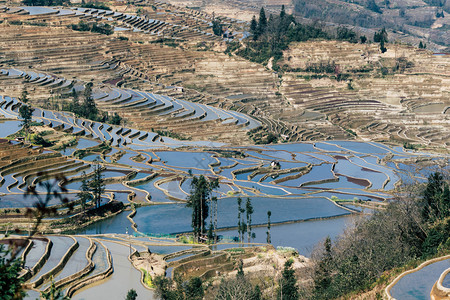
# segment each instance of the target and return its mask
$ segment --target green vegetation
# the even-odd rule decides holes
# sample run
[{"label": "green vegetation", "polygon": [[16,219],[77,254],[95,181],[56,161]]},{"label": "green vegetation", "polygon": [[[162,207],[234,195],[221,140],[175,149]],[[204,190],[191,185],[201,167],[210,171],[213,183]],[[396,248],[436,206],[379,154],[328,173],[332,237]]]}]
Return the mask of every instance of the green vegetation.
[{"label": "green vegetation", "polygon": [[52,300],[70,300],[70,298],[66,296],[63,295],[63,291],[60,289],[56,288],[56,287],[54,282],[52,278],[50,288],[51,289],[47,292],[41,291],[41,299]]},{"label": "green vegetation", "polygon": [[241,207],[242,203],[242,199],[239,197],[237,198],[238,210],[238,218],[237,216],[238,221],[237,228],[238,226],[238,231],[239,241],[242,242],[243,242],[246,229],[246,225],[243,216],[244,211],[245,213],[245,209]]},{"label": "green vegetation", "polygon": [[258,127],[251,130],[247,132],[247,135],[252,139],[255,144],[277,144],[280,137],[280,135],[276,133],[268,131],[267,125],[263,127]]},{"label": "green vegetation", "polygon": [[[199,241],[203,236],[205,232],[206,224],[206,220],[209,214],[209,207],[208,202],[210,203],[217,202],[216,198],[211,196],[213,190],[219,187],[218,179],[210,180],[206,179],[202,174],[198,177],[194,176],[191,183],[191,192],[187,199],[187,203],[186,206],[192,208],[192,227],[196,240]],[[215,220],[213,225],[210,223],[210,230],[212,230],[215,239],[215,235],[217,223],[217,205],[215,205],[215,209],[210,216],[210,220]],[[211,225],[215,227],[211,229]]]},{"label": "green vegetation", "polygon": [[255,238],[255,233],[252,233],[252,225],[251,227],[252,219],[252,215],[254,211],[250,198],[247,198],[246,205],[246,215],[247,227],[246,229],[247,233],[247,237],[248,243],[250,243],[252,238]]},{"label": "green vegetation", "polygon": [[222,36],[223,32],[223,29],[219,19],[214,19],[212,23],[212,27],[213,33],[217,36]]},{"label": "green vegetation", "polygon": [[15,254],[11,255],[11,259],[7,258],[8,254],[11,254],[11,250],[6,249],[5,245],[0,244],[0,290],[2,295],[2,299],[8,300],[11,299],[20,299],[26,295],[22,289],[23,279],[19,277],[22,265],[22,260],[15,258]]},{"label": "green vegetation", "polygon": [[102,142],[102,143],[96,146],[83,149],[78,149],[73,152],[72,156],[80,159],[92,153],[103,153],[111,149],[110,143],[108,142]]},{"label": "green vegetation", "polygon": [[32,143],[45,147],[49,147],[54,146],[55,143],[49,141],[42,137],[46,134],[43,132],[41,132],[33,136],[32,141],[34,142]]},{"label": "green vegetation", "polygon": [[297,279],[295,275],[295,271],[292,267],[293,261],[294,260],[290,259],[285,262],[279,289],[278,288],[277,299],[294,300],[299,299],[299,290],[297,284]]},{"label": "green vegetation", "polygon": [[215,295],[214,299],[217,300],[240,299],[251,300],[258,300],[262,299],[262,294],[259,285],[257,284],[254,286],[244,273],[243,268],[243,263],[242,259],[240,259],[238,265],[237,273],[235,278],[223,278]]},{"label": "green vegetation", "polygon": [[173,280],[164,276],[158,276],[154,278],[154,283],[156,287],[156,291],[155,292],[158,298],[164,300],[199,300],[203,299],[204,294],[203,281],[198,277],[194,277],[187,281],[183,281],[183,279],[179,276],[175,276],[175,279]]},{"label": "green vegetation", "polygon": [[[358,35],[352,30],[342,26],[337,29],[336,35],[326,32],[317,24],[310,25],[298,23],[293,16],[285,12],[283,5],[279,16],[270,15],[267,20],[263,7],[261,9],[258,21],[254,15],[250,25],[250,31],[253,36],[245,41],[245,48],[240,48],[238,43],[230,43],[225,53],[231,53],[236,52],[236,54],[252,61],[265,64],[273,57],[273,69],[278,71],[277,61],[282,58],[282,51],[287,49],[290,43],[306,41],[316,39],[324,39],[328,40],[333,39],[348,41],[354,43],[358,43]],[[361,42],[365,42],[367,38],[361,36]]]},{"label": "green vegetation", "polygon": [[141,270],[143,273],[144,274],[143,281],[146,286],[150,288],[154,288],[152,277],[150,273],[148,273],[148,271],[142,268],[141,269]]},{"label": "green vegetation", "polygon": [[99,122],[108,123],[115,125],[121,125],[122,119],[116,112],[111,116],[104,112],[100,111],[97,107],[95,102],[92,96],[92,91],[93,83],[89,81],[85,86],[83,93],[83,98],[81,103],[79,93],[72,89],[70,96],[72,98],[71,102],[63,104],[62,110],[73,112],[76,116]]},{"label": "green vegetation", "polygon": [[267,63],[271,57],[274,57],[273,65],[275,66],[277,61],[282,57],[282,51],[286,49],[291,42],[300,41],[306,41],[311,39],[328,38],[328,34],[318,27],[311,25],[303,25],[297,22],[293,16],[285,13],[283,6],[279,16],[270,15],[269,19],[266,18],[264,8],[261,8],[258,22],[254,16],[251,23],[250,30],[253,36],[245,41],[246,47],[237,51],[237,54],[252,61],[260,63]]},{"label": "green vegetation", "polygon": [[383,273],[414,261],[448,253],[450,249],[450,239],[448,235],[450,231],[450,192],[448,183],[440,173],[433,173],[428,179],[428,183],[424,186],[415,186],[403,192],[401,197],[390,203],[385,210],[377,211],[369,218],[362,218],[358,220],[353,229],[348,231],[332,245],[330,238],[326,240],[323,246],[312,255],[315,262],[313,280],[314,278],[314,287],[310,298],[319,299],[328,299],[337,298],[353,292],[371,289],[377,280]]},{"label": "green vegetation", "polygon": [[94,199],[94,202],[96,206],[96,208],[99,208],[101,203],[101,195],[104,193],[105,189],[105,184],[104,182],[102,172],[101,174],[102,169],[99,163],[95,161],[94,160],[93,170],[94,168],[94,173],[93,177],[89,183],[89,187]]},{"label": "green vegetation", "polygon": [[86,8],[100,9],[105,10],[111,10],[111,8],[104,4],[105,3],[97,2],[90,2],[84,3],[84,0],[81,5],[81,7]]},{"label": "green vegetation", "polygon": [[164,136],[180,140],[190,140],[191,138],[192,137],[187,137],[181,134],[168,130],[154,130],[152,127],[152,132],[156,132],[159,136]]},{"label": "green vegetation", "polygon": [[413,150],[417,150],[422,146],[419,144],[413,144],[408,142],[404,142],[403,144],[403,148],[406,149]]},{"label": "green vegetation", "polygon": [[380,50],[383,54],[384,53],[388,50],[387,49],[384,44],[388,42],[388,35],[384,27],[383,29],[378,32],[375,33],[373,39],[375,43],[380,43]]},{"label": "green vegetation", "polygon": [[26,90],[23,90],[22,93],[21,97],[19,99],[22,103],[22,104],[19,109],[19,116],[22,120],[21,124],[26,134],[27,136],[28,134],[28,130],[31,125],[32,119],[32,115],[34,111],[34,108],[27,104],[29,100],[28,100],[27,96],[28,94]]},{"label": "green vegetation", "polygon": [[136,300],[137,296],[137,294],[136,290],[132,289],[130,289],[127,294],[126,299],[127,300]]},{"label": "green vegetation", "polygon": [[114,28],[110,25],[106,23],[99,23],[95,22],[91,23],[87,23],[80,20],[78,24],[72,24],[67,26],[70,28],[76,31],[89,31],[93,32],[107,35],[111,35],[114,31]]}]

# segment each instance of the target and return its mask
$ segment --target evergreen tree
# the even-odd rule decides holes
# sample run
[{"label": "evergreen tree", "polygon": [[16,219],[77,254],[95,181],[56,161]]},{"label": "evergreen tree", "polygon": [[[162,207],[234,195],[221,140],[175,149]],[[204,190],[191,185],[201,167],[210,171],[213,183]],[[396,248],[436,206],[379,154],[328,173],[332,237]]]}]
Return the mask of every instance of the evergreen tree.
[{"label": "evergreen tree", "polygon": [[219,184],[217,179],[209,181],[202,175],[198,177],[194,176],[191,183],[191,192],[187,200],[187,207],[192,207],[192,228],[195,236],[198,240],[205,232],[205,223],[208,216],[208,202],[211,202],[211,194],[213,189],[217,188]]},{"label": "evergreen tree", "polygon": [[92,96],[92,88],[93,84],[94,83],[90,82],[85,85],[84,95],[84,99],[82,111],[82,116],[92,120],[96,120],[96,119],[98,112],[95,102]]},{"label": "evergreen tree", "polygon": [[[247,227],[246,223],[244,219],[245,208],[241,207],[242,200],[243,199],[238,198],[238,205],[240,220],[239,222],[240,226],[240,234],[239,238],[240,242],[244,242],[245,233],[247,229]],[[241,203],[239,203],[239,199],[240,201]]]},{"label": "evergreen tree", "polygon": [[80,204],[83,211],[84,212],[85,212],[86,204],[88,200],[90,200],[91,197],[89,183],[87,179],[86,173],[83,170],[82,175],[82,184],[80,188],[80,190],[77,194],[77,195],[80,200]]},{"label": "evergreen tree", "polygon": [[260,11],[259,17],[258,28],[258,34],[260,35],[264,33],[266,31],[267,27],[267,19],[266,17],[264,8],[262,7]]},{"label": "evergreen tree", "polygon": [[261,300],[262,298],[262,293],[260,288],[259,285],[256,285],[254,289],[253,294],[251,298],[251,300]]},{"label": "evergreen tree", "polygon": [[267,227],[267,233],[266,231],[267,236],[266,240],[269,245],[271,242],[271,236],[270,232],[271,224],[270,218],[271,216],[271,212],[270,209],[267,213],[268,220]]},{"label": "evergreen tree", "polygon": [[30,126],[32,119],[32,115],[34,111],[33,107],[32,109],[28,104],[22,104],[19,109],[19,115],[22,120],[21,124],[24,128],[27,131]]},{"label": "evergreen tree", "polygon": [[450,216],[450,196],[449,185],[445,182],[443,177],[441,173],[437,172],[432,174],[428,178],[428,182],[426,187],[423,193],[423,205],[422,214],[423,218],[427,221],[433,221],[444,218]]},{"label": "evergreen tree", "polygon": [[80,109],[79,96],[77,92],[76,92],[74,88],[73,87],[71,93],[72,101],[70,104],[69,108],[71,112],[75,113],[75,115],[80,115]]},{"label": "evergreen tree", "polygon": [[115,112],[113,116],[110,120],[110,124],[116,125],[120,125],[121,121],[122,121],[122,117],[121,117]]},{"label": "evergreen tree", "polygon": [[252,242],[251,241],[252,234],[251,233],[252,228],[251,227],[251,223],[252,219],[251,218],[254,211],[251,202],[250,198],[247,198],[246,207],[247,226],[247,231],[248,243]]},{"label": "evergreen tree", "polygon": [[[214,206],[213,213],[213,220],[214,218],[213,225],[213,230],[214,242],[217,242],[217,232],[216,232],[218,224],[218,206],[217,197],[213,196],[215,197],[212,197],[212,205]],[[217,187],[218,189],[218,184]]]},{"label": "evergreen tree", "polygon": [[380,43],[380,49],[382,53],[384,53],[388,50],[387,49],[384,44],[388,42],[388,35],[385,28],[384,28],[378,32],[377,31],[374,35],[374,42],[379,43]]},{"label": "evergreen tree", "polygon": [[244,260],[240,259],[238,264],[238,268],[236,276],[238,280],[240,279],[244,279],[243,262],[243,261]]},{"label": "evergreen tree", "polygon": [[282,272],[281,284],[280,285],[277,296],[277,299],[290,300],[295,300],[299,299],[299,291],[297,285],[297,280],[295,275],[295,271],[292,267],[293,261],[294,260],[290,259],[285,262],[283,271]]},{"label": "evergreen tree", "polygon": [[222,36],[223,32],[223,29],[221,24],[219,20],[215,19],[214,19],[212,23],[212,25],[213,33],[217,36]]},{"label": "evergreen tree", "polygon": [[314,287],[317,294],[326,297],[326,292],[330,285],[332,280],[331,276],[332,266],[331,267],[332,261],[332,245],[330,237],[327,237],[324,243],[324,252],[323,256],[319,262],[315,271],[314,282]]},{"label": "evergreen tree", "polygon": [[239,241],[241,241],[241,210],[242,200],[239,196],[237,199],[238,209],[238,218],[237,216],[238,221],[237,228],[238,226],[238,231]]},{"label": "evergreen tree", "polygon": [[418,48],[421,49],[426,49],[426,44],[421,41],[420,42]]},{"label": "evergreen tree", "polygon": [[28,132],[29,128],[32,121],[32,115],[34,111],[34,108],[33,108],[27,104],[29,100],[27,96],[28,96],[28,92],[24,89],[20,98],[19,99],[22,103],[19,109],[19,117],[23,120],[20,124],[23,128],[25,132],[25,137],[27,140]]},{"label": "evergreen tree", "polygon": [[26,103],[24,104],[28,103],[29,99],[28,98],[28,93],[26,89],[23,89],[21,95],[21,97],[19,97],[19,100],[24,103]]},{"label": "evergreen tree", "polygon": [[202,280],[198,277],[194,277],[186,284],[185,291],[185,299],[194,300],[202,300],[204,295],[204,290],[202,284]]},{"label": "evergreen tree", "polygon": [[101,171],[103,170],[98,162],[99,161],[94,161],[93,170],[94,168],[94,174],[92,179],[89,183],[89,187],[91,192],[92,192],[94,199],[94,204],[95,202],[97,208],[99,208],[101,203],[101,195],[104,193],[105,189],[105,185]]},{"label": "evergreen tree", "polygon": [[286,14],[285,9],[285,5],[282,5],[282,7],[280,13],[280,19],[283,20],[285,18]]},{"label": "evergreen tree", "polygon": [[132,289],[130,289],[127,294],[126,299],[127,300],[136,300],[137,296],[137,294],[136,290]]},{"label": "evergreen tree", "polygon": [[253,36],[253,39],[256,40],[258,39],[258,23],[255,16],[253,16],[250,25],[250,32]]}]

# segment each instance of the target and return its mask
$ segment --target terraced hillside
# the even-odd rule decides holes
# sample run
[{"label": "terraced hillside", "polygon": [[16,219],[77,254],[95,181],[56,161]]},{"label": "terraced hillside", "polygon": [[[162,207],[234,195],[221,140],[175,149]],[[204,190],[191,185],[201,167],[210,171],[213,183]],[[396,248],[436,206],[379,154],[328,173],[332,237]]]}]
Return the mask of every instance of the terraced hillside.
[{"label": "terraced hillside", "polygon": [[[375,45],[366,46],[341,42],[332,42],[325,41],[301,43],[293,46],[284,53],[284,60],[279,63],[288,69],[282,87],[284,94],[294,106],[325,115],[333,124],[356,132],[358,136],[375,140],[385,140],[411,142],[445,147],[449,145],[450,131],[448,109],[450,102],[449,77],[450,61],[447,55],[434,55],[430,52],[410,47],[392,45],[384,55],[378,52]],[[332,66],[334,72],[313,71],[319,66]],[[335,80],[339,76],[347,79]]]},{"label": "terraced hillside", "polygon": [[420,41],[426,40],[434,51],[442,51],[450,45],[449,37],[447,33],[450,22],[450,5],[448,1],[419,1],[413,0],[391,1],[377,0],[373,1],[365,0],[350,1],[346,0],[320,0],[312,2],[305,0],[274,0],[262,1],[258,0],[246,1],[236,0],[206,1],[166,0],[166,2],[180,6],[188,6],[197,8],[201,11],[234,18],[250,22],[253,15],[258,16],[261,6],[266,9],[267,15],[272,14],[277,15],[284,4],[287,13],[291,13],[307,22],[312,22],[319,20],[335,27],[342,25],[347,25],[371,38],[376,30],[383,27],[388,29],[393,40],[409,43],[417,46]]},{"label": "terraced hillside", "polygon": [[[230,18],[216,16],[195,8],[150,1],[139,1],[132,3],[111,3],[111,10],[70,7],[28,7],[8,5],[0,7],[0,199],[0,231],[11,232],[11,228],[31,232],[35,220],[28,217],[49,187],[57,190],[67,203],[53,197],[47,204],[50,213],[41,220],[33,238],[1,236],[0,243],[10,245],[13,238],[22,246],[18,255],[26,262],[21,272],[30,299],[51,288],[51,282],[74,299],[123,298],[129,289],[135,289],[142,299],[153,299],[152,281],[158,274],[171,278],[181,274],[186,280],[195,275],[212,282],[220,280],[218,275],[234,276],[241,261],[246,274],[279,279],[284,261],[295,255],[295,269],[302,273],[309,260],[297,254],[309,255],[314,246],[328,236],[335,237],[356,217],[384,208],[403,183],[424,183],[433,171],[449,169],[450,121],[449,58],[409,46],[387,44],[387,53],[379,54],[378,45],[316,40],[292,45],[285,50],[281,59],[270,59],[266,66],[239,57],[233,47],[244,46],[249,24]],[[191,209],[185,205],[194,188],[195,176],[203,175],[208,180],[217,179],[218,185],[211,193],[218,201],[209,201],[209,227],[213,224],[213,207],[217,209],[214,229],[219,235],[216,244],[193,243]],[[236,218],[241,197],[252,202],[252,213],[247,241],[239,240]],[[27,104],[33,109],[30,122],[24,128],[20,113]],[[266,2],[271,12],[278,11],[282,4],[294,9],[288,0]],[[270,299],[277,282],[266,280],[261,287]],[[213,22],[222,24],[225,35],[214,35]],[[259,10],[259,2],[245,3],[246,11]],[[86,114],[77,107],[96,106],[95,113]],[[102,188],[93,191],[99,181]]]}]

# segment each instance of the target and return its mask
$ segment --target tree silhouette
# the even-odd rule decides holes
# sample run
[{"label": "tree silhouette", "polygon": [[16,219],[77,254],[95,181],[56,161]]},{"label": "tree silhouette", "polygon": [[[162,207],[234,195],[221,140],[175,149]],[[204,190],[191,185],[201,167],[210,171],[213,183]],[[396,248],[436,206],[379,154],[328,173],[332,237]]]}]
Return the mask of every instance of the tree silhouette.
[{"label": "tree silhouette", "polygon": [[215,179],[210,181],[206,179],[202,174],[198,177],[194,176],[191,183],[191,192],[187,199],[187,207],[192,208],[192,221],[191,223],[195,238],[199,240],[204,233],[205,225],[206,220],[209,214],[208,209],[208,202],[212,202],[211,196],[212,190],[217,188],[219,186],[218,179]]}]

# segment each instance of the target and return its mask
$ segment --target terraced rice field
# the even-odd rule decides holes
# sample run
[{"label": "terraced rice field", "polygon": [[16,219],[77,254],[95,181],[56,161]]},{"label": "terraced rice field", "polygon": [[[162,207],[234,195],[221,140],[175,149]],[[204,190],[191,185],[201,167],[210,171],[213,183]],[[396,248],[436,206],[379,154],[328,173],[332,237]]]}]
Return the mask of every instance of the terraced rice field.
[{"label": "terraced rice field", "polygon": [[[2,201],[2,209],[12,209],[30,206],[33,200],[22,197],[28,185],[49,181],[52,176],[64,175],[68,178],[68,198],[73,201],[81,185],[81,171],[89,173],[95,157],[105,167],[101,174],[107,180],[102,205],[114,199],[127,204],[131,202],[156,203],[166,202],[171,204],[140,207],[133,218],[137,232],[147,235],[172,234],[190,231],[191,212],[183,203],[190,191],[191,173],[219,178],[220,188],[214,193],[219,199],[219,233],[229,240],[236,235],[234,220],[237,209],[236,196],[251,197],[255,211],[253,218],[256,236],[253,242],[265,243],[266,210],[272,210],[273,234],[272,245],[292,245],[305,254],[310,253],[313,245],[328,235],[335,236],[351,223],[352,215],[372,211],[360,207],[354,200],[368,204],[383,203],[391,197],[392,191],[405,177],[422,183],[432,170],[426,165],[447,164],[448,156],[422,152],[405,151],[401,148],[370,142],[329,141],[261,146],[241,147],[218,143],[179,141],[141,130],[76,119],[72,115],[41,109],[32,117],[35,121],[49,124],[59,132],[76,128],[78,144],[71,149],[43,151],[31,148],[20,142],[1,141],[0,146],[0,166]],[[53,245],[44,265],[35,270],[28,280],[31,296],[50,287],[49,277],[53,276],[55,282],[60,283],[66,293],[73,293],[74,287],[82,287],[81,291],[75,293],[75,299],[86,299],[98,292],[119,293],[112,288],[124,280],[124,274],[129,280],[127,286],[139,289],[142,294],[152,298],[152,292],[139,285],[139,273],[126,258],[127,242],[140,252],[169,253],[189,249],[170,241],[149,240],[143,243],[141,238],[116,238],[101,241],[92,236],[97,249],[90,254],[90,241],[85,237],[48,236]],[[96,223],[77,232],[82,234],[99,235],[123,233],[133,227],[126,211],[113,217]],[[4,97],[0,107],[5,118],[14,119],[21,104],[16,99]],[[44,254],[45,242],[35,240],[36,248],[29,252],[26,258],[26,265],[32,268]],[[17,120],[7,121],[3,138],[19,129]],[[107,251],[111,252],[114,268],[112,275],[108,274]],[[102,141],[111,145],[106,152],[96,153],[95,149]],[[84,156],[75,155],[79,149],[93,149],[94,153]],[[218,244],[215,249],[224,249],[241,244]],[[238,157],[222,157],[227,152],[240,153]],[[78,247],[72,255],[66,253],[75,243]],[[170,277],[177,267],[168,267],[166,275]],[[315,232],[314,237],[304,237],[304,232]],[[425,167],[417,167],[416,161],[425,161]],[[46,171],[51,176],[43,177],[38,170]],[[348,203],[332,202],[336,199],[347,199]],[[92,281],[98,283],[93,287],[84,283]],[[179,259],[190,258],[189,254],[182,254]],[[170,259],[168,264],[177,264],[177,259]]]},{"label": "terraced rice field", "polygon": [[[56,232],[71,230],[70,235],[34,236],[28,252],[22,250],[28,298],[33,299],[50,287],[51,281],[74,299],[123,298],[130,288],[136,289],[140,299],[154,299],[154,292],[141,282],[142,269],[152,273],[154,266],[165,266],[161,274],[171,277],[178,272],[197,272],[199,276],[220,270],[209,267],[195,270],[192,259],[201,253],[204,261],[217,259],[219,269],[230,270],[229,255],[222,249],[266,245],[267,211],[272,213],[272,246],[293,246],[303,255],[309,256],[314,245],[328,236],[336,237],[355,219],[387,204],[402,183],[422,182],[437,168],[448,170],[450,157],[447,152],[411,151],[397,145],[407,142],[447,149],[450,136],[448,128],[448,59],[406,46],[398,46],[415,64],[403,74],[368,79],[363,76],[351,82],[355,89],[346,88],[347,82],[333,81],[329,78],[311,79],[309,73],[300,71],[309,63],[319,63],[332,56],[343,72],[366,68],[368,61],[390,67],[393,61],[392,49],[384,56],[372,53],[375,47],[325,41],[300,44],[287,50],[279,64],[287,64],[286,73],[275,74],[270,68],[224,53],[226,42],[246,35],[246,24],[230,18],[218,18],[230,30],[228,37],[215,36],[212,31],[213,16],[193,9],[157,2],[138,2],[139,12],[126,8],[121,12],[100,9],[0,6],[0,137],[0,212],[11,218],[0,221],[0,229],[9,231],[10,221],[25,231],[31,229],[24,216],[26,208],[32,207],[36,199],[26,195],[27,189],[35,187],[40,194],[54,181],[65,189],[62,193],[74,207],[74,212],[67,212],[56,198],[47,203],[58,213],[43,220],[44,226],[80,216],[83,212],[78,197],[84,174],[91,179],[95,165],[100,165],[105,187],[99,206],[121,202],[134,211],[122,211],[82,228],[74,228],[67,224],[47,230]],[[191,209],[185,206],[194,174],[219,179],[219,186],[212,194],[218,198],[218,230],[223,239],[215,246],[181,244],[175,235],[191,231]],[[72,140],[69,147],[39,147],[12,136],[20,129],[19,110],[23,103],[17,99],[23,89],[27,90],[34,109],[32,130],[48,131],[52,137]],[[124,119],[120,126],[80,118],[61,110],[74,91],[82,95],[90,81],[93,85],[92,97],[100,110],[111,116],[116,113]],[[253,224],[256,237],[249,243],[236,243],[237,197],[250,198],[254,206]],[[433,278],[427,273],[431,266],[399,282],[391,292],[399,297],[426,297]],[[111,35],[75,31],[70,28],[79,22],[110,24],[114,28]],[[249,145],[253,133],[275,134],[284,142],[272,145]],[[429,67],[426,75],[420,68],[421,63]]]}]

